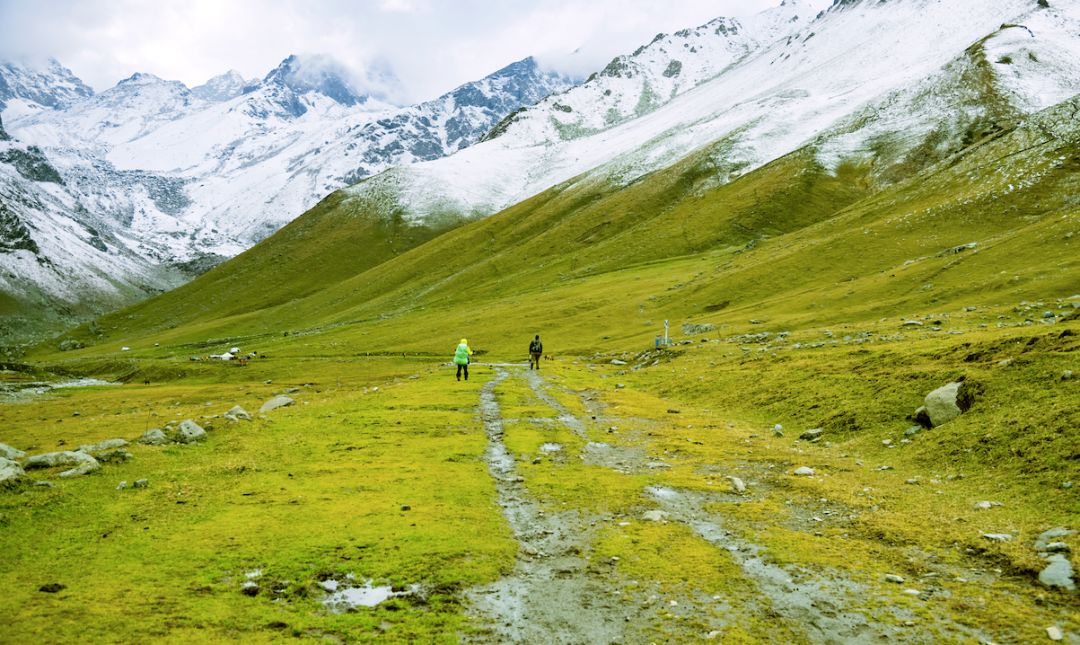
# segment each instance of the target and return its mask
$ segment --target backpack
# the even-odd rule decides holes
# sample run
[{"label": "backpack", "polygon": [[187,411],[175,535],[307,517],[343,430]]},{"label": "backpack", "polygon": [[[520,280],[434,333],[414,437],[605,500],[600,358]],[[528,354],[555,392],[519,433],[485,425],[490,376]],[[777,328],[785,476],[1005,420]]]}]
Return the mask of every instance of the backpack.
[{"label": "backpack", "polygon": [[534,340],[530,343],[529,350],[530,353],[542,353],[542,343],[538,340]]}]

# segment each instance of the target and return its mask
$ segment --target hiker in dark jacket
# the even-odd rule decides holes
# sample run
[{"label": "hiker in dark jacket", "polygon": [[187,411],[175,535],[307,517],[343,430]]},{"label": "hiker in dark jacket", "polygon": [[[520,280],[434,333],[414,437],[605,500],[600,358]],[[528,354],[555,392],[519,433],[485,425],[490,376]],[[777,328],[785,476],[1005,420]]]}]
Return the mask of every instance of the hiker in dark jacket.
[{"label": "hiker in dark jacket", "polygon": [[543,346],[539,336],[537,334],[529,346],[530,362],[530,369],[535,369],[539,370],[540,364],[540,358],[543,352]]}]

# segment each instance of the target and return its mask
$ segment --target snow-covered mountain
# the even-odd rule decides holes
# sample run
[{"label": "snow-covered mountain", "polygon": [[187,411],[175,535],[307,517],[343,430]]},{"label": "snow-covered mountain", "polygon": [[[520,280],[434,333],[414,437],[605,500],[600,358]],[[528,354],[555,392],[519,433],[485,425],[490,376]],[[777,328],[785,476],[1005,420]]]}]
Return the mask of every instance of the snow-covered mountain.
[{"label": "snow-covered mountain", "polygon": [[15,63],[0,61],[0,111],[5,110],[13,102],[31,110],[43,108],[63,108],[82,99],[93,95],[93,90],[86,85],[69,70],[54,59],[49,59],[41,69]]},{"label": "snow-covered mountain", "polygon": [[[795,150],[813,145],[821,164],[830,169],[845,161],[874,162],[881,181],[888,181],[889,168],[919,155],[933,159],[1080,92],[1080,4],[1029,0],[836,0],[831,8],[815,16],[797,2],[788,2],[746,24],[723,20],[656,39],[630,56],[620,57],[582,85],[516,113],[498,126],[485,141],[444,159],[394,168],[349,189],[358,198],[376,194],[389,211],[422,221],[431,213],[491,213],[565,181],[600,181],[621,185],[707,148],[713,157],[712,182],[725,182]],[[693,57],[703,51],[708,63]]]},{"label": "snow-covered mountain", "polygon": [[[0,69],[0,79],[12,78],[5,86],[48,88],[52,82],[65,90],[46,97],[52,105],[36,104],[29,89],[13,95],[16,109],[4,110],[6,132],[14,137],[0,157],[0,197],[13,238],[34,240],[36,246],[16,252],[0,249],[0,289],[17,301],[56,305],[76,313],[130,301],[172,286],[185,278],[176,269],[203,269],[250,246],[314,205],[328,193],[395,164],[435,159],[474,143],[508,113],[573,85],[569,79],[540,69],[533,59],[526,59],[415,107],[389,104],[397,81],[389,71],[377,68],[358,81],[326,57],[289,57],[259,81],[245,81],[235,72],[220,76],[195,89],[148,74],[137,74],[96,95],[56,63],[43,73],[10,64]],[[39,159],[60,180],[43,187],[41,179],[19,172],[13,159]],[[109,280],[83,283],[65,277],[108,274]],[[68,102],[72,88],[85,88],[87,96]]]}]

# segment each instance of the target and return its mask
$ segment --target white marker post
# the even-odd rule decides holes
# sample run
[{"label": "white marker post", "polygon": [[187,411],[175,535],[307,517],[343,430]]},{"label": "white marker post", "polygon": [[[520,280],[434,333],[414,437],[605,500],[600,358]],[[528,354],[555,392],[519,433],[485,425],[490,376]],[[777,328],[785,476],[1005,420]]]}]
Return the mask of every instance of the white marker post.
[{"label": "white marker post", "polygon": [[666,318],[664,321],[664,346],[666,347],[670,345],[669,330],[669,322]]}]

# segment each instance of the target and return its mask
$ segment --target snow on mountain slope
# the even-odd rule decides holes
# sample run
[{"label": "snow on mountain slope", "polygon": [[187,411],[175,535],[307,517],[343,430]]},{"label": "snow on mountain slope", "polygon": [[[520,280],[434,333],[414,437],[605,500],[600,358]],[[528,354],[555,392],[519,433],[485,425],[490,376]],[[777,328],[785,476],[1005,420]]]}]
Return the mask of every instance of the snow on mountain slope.
[{"label": "snow on mountain slope", "polygon": [[9,102],[19,99],[21,103],[52,108],[62,108],[93,95],[93,90],[86,85],[69,70],[54,59],[49,59],[44,69],[36,69],[32,67],[11,62],[0,62],[0,110],[4,110]]},{"label": "snow on mountain slope", "polygon": [[[475,142],[506,114],[571,85],[571,80],[541,69],[529,58],[418,106],[397,107],[385,102],[397,80],[386,70],[377,69],[353,85],[329,59],[289,57],[259,81],[243,83],[237,74],[223,74],[195,90],[146,74],[135,74],[109,90],[56,110],[19,97],[9,101],[4,127],[16,138],[0,152],[2,223],[20,248],[0,246],[0,269],[7,271],[0,293],[46,312],[82,312],[122,304],[180,283],[179,266],[202,269],[242,251],[314,205],[328,193],[394,164],[439,158]],[[10,66],[23,78],[35,78],[33,72]],[[66,281],[64,275],[98,277]]]},{"label": "snow on mountain slope", "polygon": [[[141,169],[188,178],[187,192],[193,203],[183,217],[197,229],[200,244],[230,255],[270,233],[310,207],[328,193],[393,165],[440,158],[475,142],[507,113],[571,86],[570,80],[541,70],[534,60],[525,58],[481,80],[464,85],[436,99],[414,106],[394,108],[369,97],[355,97],[339,102],[318,91],[283,99],[284,88],[273,72],[261,88],[162,126],[147,136],[112,147],[107,158],[120,169]],[[295,103],[304,109],[281,109]]]},{"label": "snow on mountain slope", "polygon": [[[734,62],[719,75],[642,116],[585,136],[564,136],[566,107],[578,104],[604,105],[606,77],[599,77],[560,96],[550,98],[514,117],[495,137],[445,159],[391,170],[350,189],[356,195],[374,196],[418,220],[435,212],[490,213],[579,175],[622,184],[674,162],[706,144],[723,141],[717,181],[726,181],[812,142],[826,148],[829,141],[851,135],[841,148],[833,145],[833,163],[846,154],[868,153],[876,136],[917,126],[922,134],[955,117],[949,97],[934,94],[936,84],[962,86],[975,104],[965,120],[992,108],[982,102],[1001,103],[996,109],[1020,114],[1080,91],[1080,79],[1074,63],[1080,40],[1080,26],[1070,9],[1042,8],[1030,0],[892,0],[888,2],[854,0],[837,3],[805,27]],[[966,50],[978,44],[1018,51],[1013,29],[1001,29],[1002,23],[1027,25],[1039,64],[991,63],[965,75],[963,67],[983,58]],[[888,120],[877,115],[900,95],[919,94],[920,88],[929,92],[921,102],[912,98]],[[915,146],[920,137],[912,137],[905,145]]]},{"label": "snow on mountain slope", "polygon": [[245,80],[236,70],[231,70],[223,74],[209,79],[205,84],[191,88],[192,94],[198,98],[210,102],[219,102],[228,100],[243,94],[246,88],[257,84],[258,80]]}]

